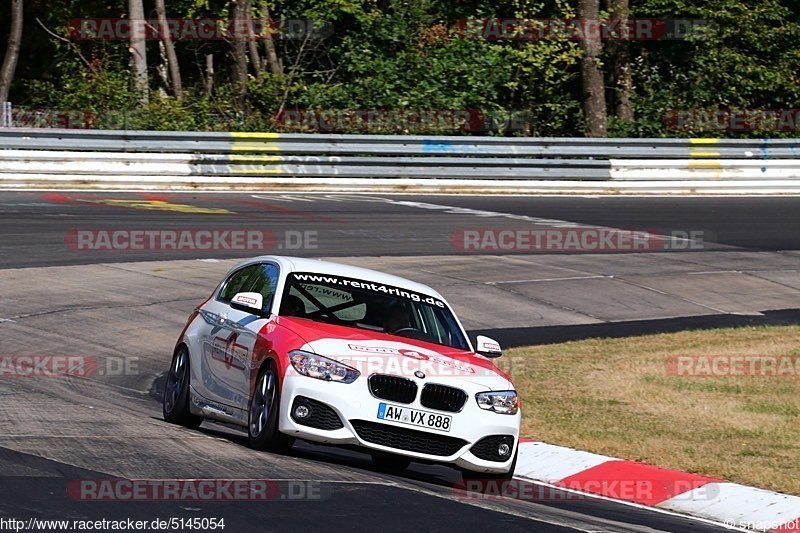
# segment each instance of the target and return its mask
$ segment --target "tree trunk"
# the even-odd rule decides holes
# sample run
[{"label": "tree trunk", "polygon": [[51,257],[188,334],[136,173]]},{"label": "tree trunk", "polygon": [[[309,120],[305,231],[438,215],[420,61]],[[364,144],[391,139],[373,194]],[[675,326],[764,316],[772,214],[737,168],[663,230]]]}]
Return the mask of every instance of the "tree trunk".
[{"label": "tree trunk", "polygon": [[206,54],[205,58],[206,60],[206,65],[205,88],[206,92],[209,97],[213,94],[214,80],[214,54]]},{"label": "tree trunk", "polygon": [[[585,117],[587,135],[593,137],[603,137],[607,135],[607,120],[604,81],[603,73],[600,67],[600,56],[602,52],[602,46],[599,36],[594,38],[584,34],[580,37],[580,45],[585,54],[581,61],[581,67],[583,94],[583,106]],[[598,21],[599,13],[599,0],[579,0],[577,18],[594,22]]]},{"label": "tree trunk", "polygon": [[257,43],[253,28],[252,7],[251,0],[246,0],[246,4],[247,36],[247,41],[249,49],[249,53],[254,72],[256,75],[260,74],[262,69],[261,62],[261,58],[258,51]]},{"label": "tree trunk", "polygon": [[239,102],[243,104],[247,94],[247,89],[248,77],[246,31],[243,31],[243,25],[246,18],[246,12],[245,8],[246,0],[232,0],[230,9],[231,17],[233,21],[234,33],[232,37],[232,53],[234,60],[234,75],[239,91]]},{"label": "tree trunk", "polygon": [[22,31],[23,27],[23,0],[12,0],[11,5],[11,24],[8,39],[8,45],[0,72],[0,103],[7,101],[9,94],[11,84],[13,81],[19,56]]},{"label": "tree trunk", "polygon": [[158,89],[159,96],[163,98],[168,95],[168,89],[172,86],[169,73],[167,56],[163,41],[158,41],[158,46],[160,62],[156,68],[157,73],[162,82]]},{"label": "tree trunk", "polygon": [[135,91],[139,96],[140,103],[147,104],[149,100],[148,93],[148,79],[146,49],[145,32],[145,18],[142,0],[128,0],[129,12],[129,17],[131,21],[131,34],[129,51],[131,55],[130,62],[133,78],[133,86]]},{"label": "tree trunk", "polygon": [[155,0],[155,5],[161,33],[161,39],[165,49],[170,77],[174,96],[178,101],[182,101],[183,97],[182,90],[182,81],[179,64],[172,38],[168,28],[167,23],[165,0]]},{"label": "tree trunk", "polygon": [[[276,50],[274,38],[275,34],[270,33],[265,40],[266,59],[271,73],[276,74],[283,74],[283,67],[280,61]],[[272,26],[269,8],[265,3],[263,10],[264,23],[270,30]]]},{"label": "tree trunk", "polygon": [[617,117],[626,122],[632,122],[634,117],[631,102],[633,84],[630,60],[630,42],[624,38],[623,30],[627,25],[629,14],[629,0],[607,0],[607,8],[610,13],[609,23],[617,32],[620,36],[620,40],[611,40],[608,44],[608,50],[611,63],[611,76],[610,85],[613,91],[615,113]]}]

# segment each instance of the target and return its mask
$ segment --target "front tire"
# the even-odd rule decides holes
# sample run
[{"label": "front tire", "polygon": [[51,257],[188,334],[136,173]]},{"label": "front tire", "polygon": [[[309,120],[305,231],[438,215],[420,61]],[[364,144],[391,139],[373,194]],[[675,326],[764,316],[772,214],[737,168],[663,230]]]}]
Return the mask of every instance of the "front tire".
[{"label": "front tire", "polygon": [[181,345],[175,352],[167,376],[162,403],[163,418],[167,422],[184,426],[193,429],[197,428],[202,422],[202,417],[192,414],[189,409],[190,363],[189,351],[185,345]]},{"label": "front tire", "polygon": [[278,429],[280,406],[280,390],[278,377],[272,365],[265,367],[259,374],[250,403],[248,425],[249,445],[254,449],[283,453],[289,450],[293,443],[294,439],[281,433]]}]

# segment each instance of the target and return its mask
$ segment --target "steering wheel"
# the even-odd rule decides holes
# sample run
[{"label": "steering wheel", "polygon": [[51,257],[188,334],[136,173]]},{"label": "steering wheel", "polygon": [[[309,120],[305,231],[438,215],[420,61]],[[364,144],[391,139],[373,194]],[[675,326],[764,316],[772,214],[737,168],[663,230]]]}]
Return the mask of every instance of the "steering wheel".
[{"label": "steering wheel", "polygon": [[391,333],[395,334],[399,334],[403,332],[417,332],[421,333],[421,330],[411,327],[403,327]]}]

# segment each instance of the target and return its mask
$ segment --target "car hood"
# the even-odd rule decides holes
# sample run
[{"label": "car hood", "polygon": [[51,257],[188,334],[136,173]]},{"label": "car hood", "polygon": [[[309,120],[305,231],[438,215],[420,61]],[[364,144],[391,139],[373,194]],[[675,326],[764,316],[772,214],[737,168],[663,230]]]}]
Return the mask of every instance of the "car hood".
[{"label": "car hood", "polygon": [[300,349],[337,360],[360,371],[363,376],[377,373],[413,377],[416,372],[421,372],[432,381],[446,383],[464,381],[480,385],[490,390],[508,390],[513,388],[510,378],[488,359],[471,352],[390,334],[316,322],[306,319],[279,317],[278,323],[294,332],[306,342]]}]

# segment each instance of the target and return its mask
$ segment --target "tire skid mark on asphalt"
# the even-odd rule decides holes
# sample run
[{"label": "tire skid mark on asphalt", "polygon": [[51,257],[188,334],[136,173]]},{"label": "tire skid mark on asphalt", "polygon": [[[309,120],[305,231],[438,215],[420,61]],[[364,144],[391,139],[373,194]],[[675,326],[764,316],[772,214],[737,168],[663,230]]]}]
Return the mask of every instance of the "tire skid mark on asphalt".
[{"label": "tire skid mark on asphalt", "polygon": [[[631,231],[625,229],[607,226],[580,223],[565,220],[537,217],[494,211],[480,210],[469,208],[432,203],[401,200],[396,200],[389,198],[364,195],[320,195],[321,201],[363,201],[396,205],[421,209],[439,211],[450,214],[470,215],[481,218],[503,218],[531,222],[540,226],[556,228],[586,228],[616,231]],[[692,239],[666,235],[651,234],[650,238],[673,242],[688,242]],[[276,197],[261,195],[250,195],[255,198],[275,200]],[[302,201],[317,201],[317,196],[314,200],[306,199]],[[293,200],[283,200],[291,202]]]},{"label": "tire skid mark on asphalt", "polygon": [[576,308],[574,308],[565,304],[559,303],[540,297],[534,297],[528,294],[522,293],[501,285],[495,285],[498,289],[515,295],[516,296],[535,302],[541,303],[554,308],[584,316],[602,322],[606,322],[606,320],[601,317],[587,311],[582,311]]},{"label": "tire skid mark on asphalt", "polygon": [[[208,282],[203,280],[195,282],[182,279],[177,279],[165,276],[160,276],[154,271],[145,271],[128,268],[126,263],[105,263],[107,264],[98,265],[106,268],[121,271],[126,273],[142,275],[142,276],[165,280],[174,283],[180,283],[189,286],[203,287],[204,290],[208,290]],[[226,260],[208,259],[196,259],[196,261],[203,262],[218,263]]]},{"label": "tire skid mark on asphalt", "polygon": [[651,287],[644,284],[635,282],[624,278],[625,277],[614,276],[614,279],[626,284],[640,288],[658,294],[666,296],[707,309],[719,314],[731,314],[730,312],[705,304],[690,298]]},{"label": "tire skid mark on asphalt", "polygon": [[607,275],[588,275],[584,276],[577,276],[554,278],[526,279],[528,280],[512,280],[491,282],[483,282],[484,284],[493,286],[506,284],[529,283],[542,282],[565,281],[571,281],[589,279],[594,279],[615,278],[615,276]]},{"label": "tire skid mark on asphalt", "polygon": [[[518,292],[503,286],[506,282],[480,282],[447,274],[439,273],[422,269],[422,271],[427,273],[439,275],[448,278],[466,282],[477,283],[494,286],[499,289],[527,300],[544,304],[551,307],[564,311],[571,312],[597,320],[601,322],[605,322],[605,320],[586,311],[582,311],[574,308],[539,297],[535,297],[530,295]],[[574,278],[577,279],[593,279],[610,277],[613,278],[613,276],[606,276],[599,275],[583,278]]]},{"label": "tire skid mark on asphalt", "polygon": [[196,302],[195,298],[178,298],[180,299],[167,300],[137,304],[113,305],[91,306],[83,306],[62,308],[17,315],[13,315],[9,318],[16,320],[0,319],[0,322],[15,322],[20,319],[38,317],[56,314],[78,311],[86,311],[106,309],[127,309],[147,307],[163,304],[185,302]]},{"label": "tire skid mark on asphalt", "polygon": [[[768,278],[764,276],[758,275],[760,271],[742,271],[743,274],[751,276],[762,280],[767,281],[779,286],[794,290],[797,290],[798,287],[792,285]],[[771,272],[797,272],[797,270],[776,270]],[[769,272],[771,271],[763,271],[765,272]]]}]

